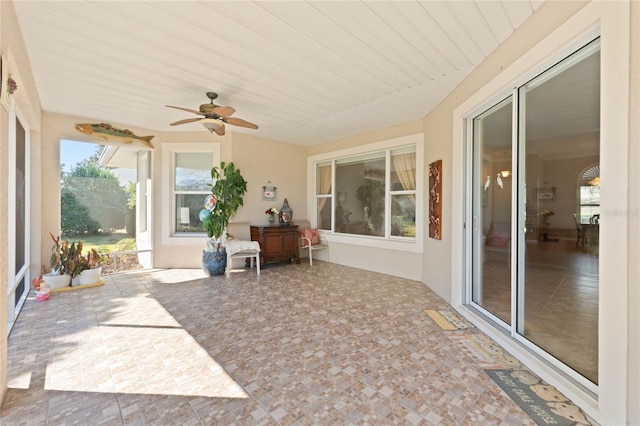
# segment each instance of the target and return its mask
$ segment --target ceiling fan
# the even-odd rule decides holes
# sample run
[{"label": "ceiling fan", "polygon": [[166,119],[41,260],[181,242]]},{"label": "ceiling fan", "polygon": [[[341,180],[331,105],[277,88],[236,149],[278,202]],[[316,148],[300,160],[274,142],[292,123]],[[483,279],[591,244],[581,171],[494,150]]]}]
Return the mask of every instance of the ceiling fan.
[{"label": "ceiling fan", "polygon": [[210,100],[210,104],[200,104],[199,111],[177,106],[165,105],[168,107],[194,113],[203,116],[202,118],[199,117],[180,120],[170,124],[172,126],[180,125],[199,121],[212,133],[214,132],[221,136],[225,134],[225,123],[228,124],[248,128],[257,129],[258,126],[240,118],[230,117],[235,113],[235,109],[229,106],[219,106],[213,103],[213,100],[217,98],[217,94],[213,92],[207,92],[206,95]]}]

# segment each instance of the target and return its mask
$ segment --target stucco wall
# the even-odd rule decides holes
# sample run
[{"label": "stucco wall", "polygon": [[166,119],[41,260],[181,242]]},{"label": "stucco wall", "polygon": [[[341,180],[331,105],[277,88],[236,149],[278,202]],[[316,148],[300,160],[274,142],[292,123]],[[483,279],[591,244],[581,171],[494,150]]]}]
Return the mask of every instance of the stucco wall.
[{"label": "stucco wall", "polygon": [[[365,145],[376,142],[400,137],[423,132],[423,127],[422,122],[418,120],[383,129],[380,129],[362,134],[341,139],[324,144],[310,147],[307,152],[309,156],[331,152],[333,151]],[[418,165],[421,159],[417,159]]]},{"label": "stucco wall", "polygon": [[[160,138],[160,143],[154,157],[153,173],[154,185],[154,211],[168,211],[162,196],[162,188],[170,184],[169,177],[163,170],[162,165],[163,156],[169,155],[162,147],[162,143],[192,143],[203,142],[220,144],[221,160],[227,162],[232,161],[240,170],[247,183],[247,192],[244,197],[244,203],[231,222],[235,223],[266,224],[268,220],[265,210],[270,207],[280,208],[286,196],[293,211],[294,218],[306,219],[305,195],[306,191],[305,169],[306,163],[306,148],[261,138],[248,134],[241,134],[228,131],[227,136],[220,138],[205,131],[184,133],[180,132],[163,133]],[[155,223],[154,228],[154,268],[201,268],[202,249],[206,246],[204,238],[191,238],[165,245],[167,230]],[[269,180],[278,188],[277,201],[273,202],[262,201],[261,189]]]},{"label": "stucco wall", "polygon": [[[244,200],[244,206],[234,218],[234,222],[248,222],[252,224],[268,224],[268,218],[265,212],[269,207],[281,208],[285,197],[293,211],[293,221],[300,220],[308,220],[306,201],[306,157],[307,149],[300,146],[278,142],[252,136],[248,134],[237,134],[233,136],[232,157],[234,162],[241,170],[248,184]],[[262,188],[270,181],[277,189],[277,201],[262,201]]]}]

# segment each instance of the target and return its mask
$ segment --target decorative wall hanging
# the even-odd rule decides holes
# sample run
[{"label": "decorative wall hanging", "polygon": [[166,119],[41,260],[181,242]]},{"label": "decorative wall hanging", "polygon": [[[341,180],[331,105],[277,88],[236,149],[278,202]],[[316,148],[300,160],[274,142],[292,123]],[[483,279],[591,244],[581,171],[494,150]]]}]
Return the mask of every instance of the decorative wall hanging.
[{"label": "decorative wall hanging", "polygon": [[141,137],[136,135],[128,129],[123,130],[115,128],[109,124],[103,123],[98,124],[76,124],[75,129],[85,134],[89,135],[93,134],[104,140],[114,139],[115,140],[119,140],[127,144],[131,144],[135,141],[137,141],[152,149],[154,148],[150,141],[154,136],[153,135]]},{"label": "decorative wall hanging", "polygon": [[442,239],[442,159],[429,164],[429,237],[440,240]]},{"label": "decorative wall hanging", "polygon": [[265,201],[275,201],[277,198],[277,187],[273,186],[269,180],[267,184],[268,185],[263,186],[262,196],[262,200]]}]

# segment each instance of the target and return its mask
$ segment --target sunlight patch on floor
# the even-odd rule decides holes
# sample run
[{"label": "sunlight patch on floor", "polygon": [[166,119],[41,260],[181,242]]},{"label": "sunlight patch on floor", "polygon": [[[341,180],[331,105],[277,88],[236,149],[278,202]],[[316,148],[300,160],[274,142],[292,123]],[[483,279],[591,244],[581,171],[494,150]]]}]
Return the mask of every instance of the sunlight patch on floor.
[{"label": "sunlight patch on floor", "polygon": [[69,318],[60,318],[51,360],[47,365],[45,379],[45,390],[134,394],[179,395],[225,398],[245,398],[249,397],[242,388],[208,353],[156,299],[143,292],[124,298],[114,298],[95,305],[95,322],[75,322],[72,314],[64,314]]},{"label": "sunlight patch on floor", "polygon": [[30,372],[24,372],[16,377],[10,378],[8,382],[8,387],[15,389],[29,389],[32,373]]}]

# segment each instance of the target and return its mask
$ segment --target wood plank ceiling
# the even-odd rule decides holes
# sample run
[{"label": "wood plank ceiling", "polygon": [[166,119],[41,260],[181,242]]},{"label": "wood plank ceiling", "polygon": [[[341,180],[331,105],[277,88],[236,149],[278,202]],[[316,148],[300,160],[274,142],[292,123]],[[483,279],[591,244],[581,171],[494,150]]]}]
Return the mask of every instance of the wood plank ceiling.
[{"label": "wood plank ceiling", "polygon": [[285,1],[259,2],[209,1],[83,2],[49,1],[17,1],[15,7],[33,69],[42,106],[45,111],[76,115],[99,121],[160,131],[207,131],[198,122],[171,128],[168,124],[194,115],[164,107],[168,104],[195,109],[207,102],[206,91],[218,92],[217,104],[235,107],[235,116],[260,125],[258,131],[227,126],[227,131],[238,131],[305,146],[310,146],[365,132],[423,118],[477,66],[542,4],[542,0],[509,1],[481,1]]}]

